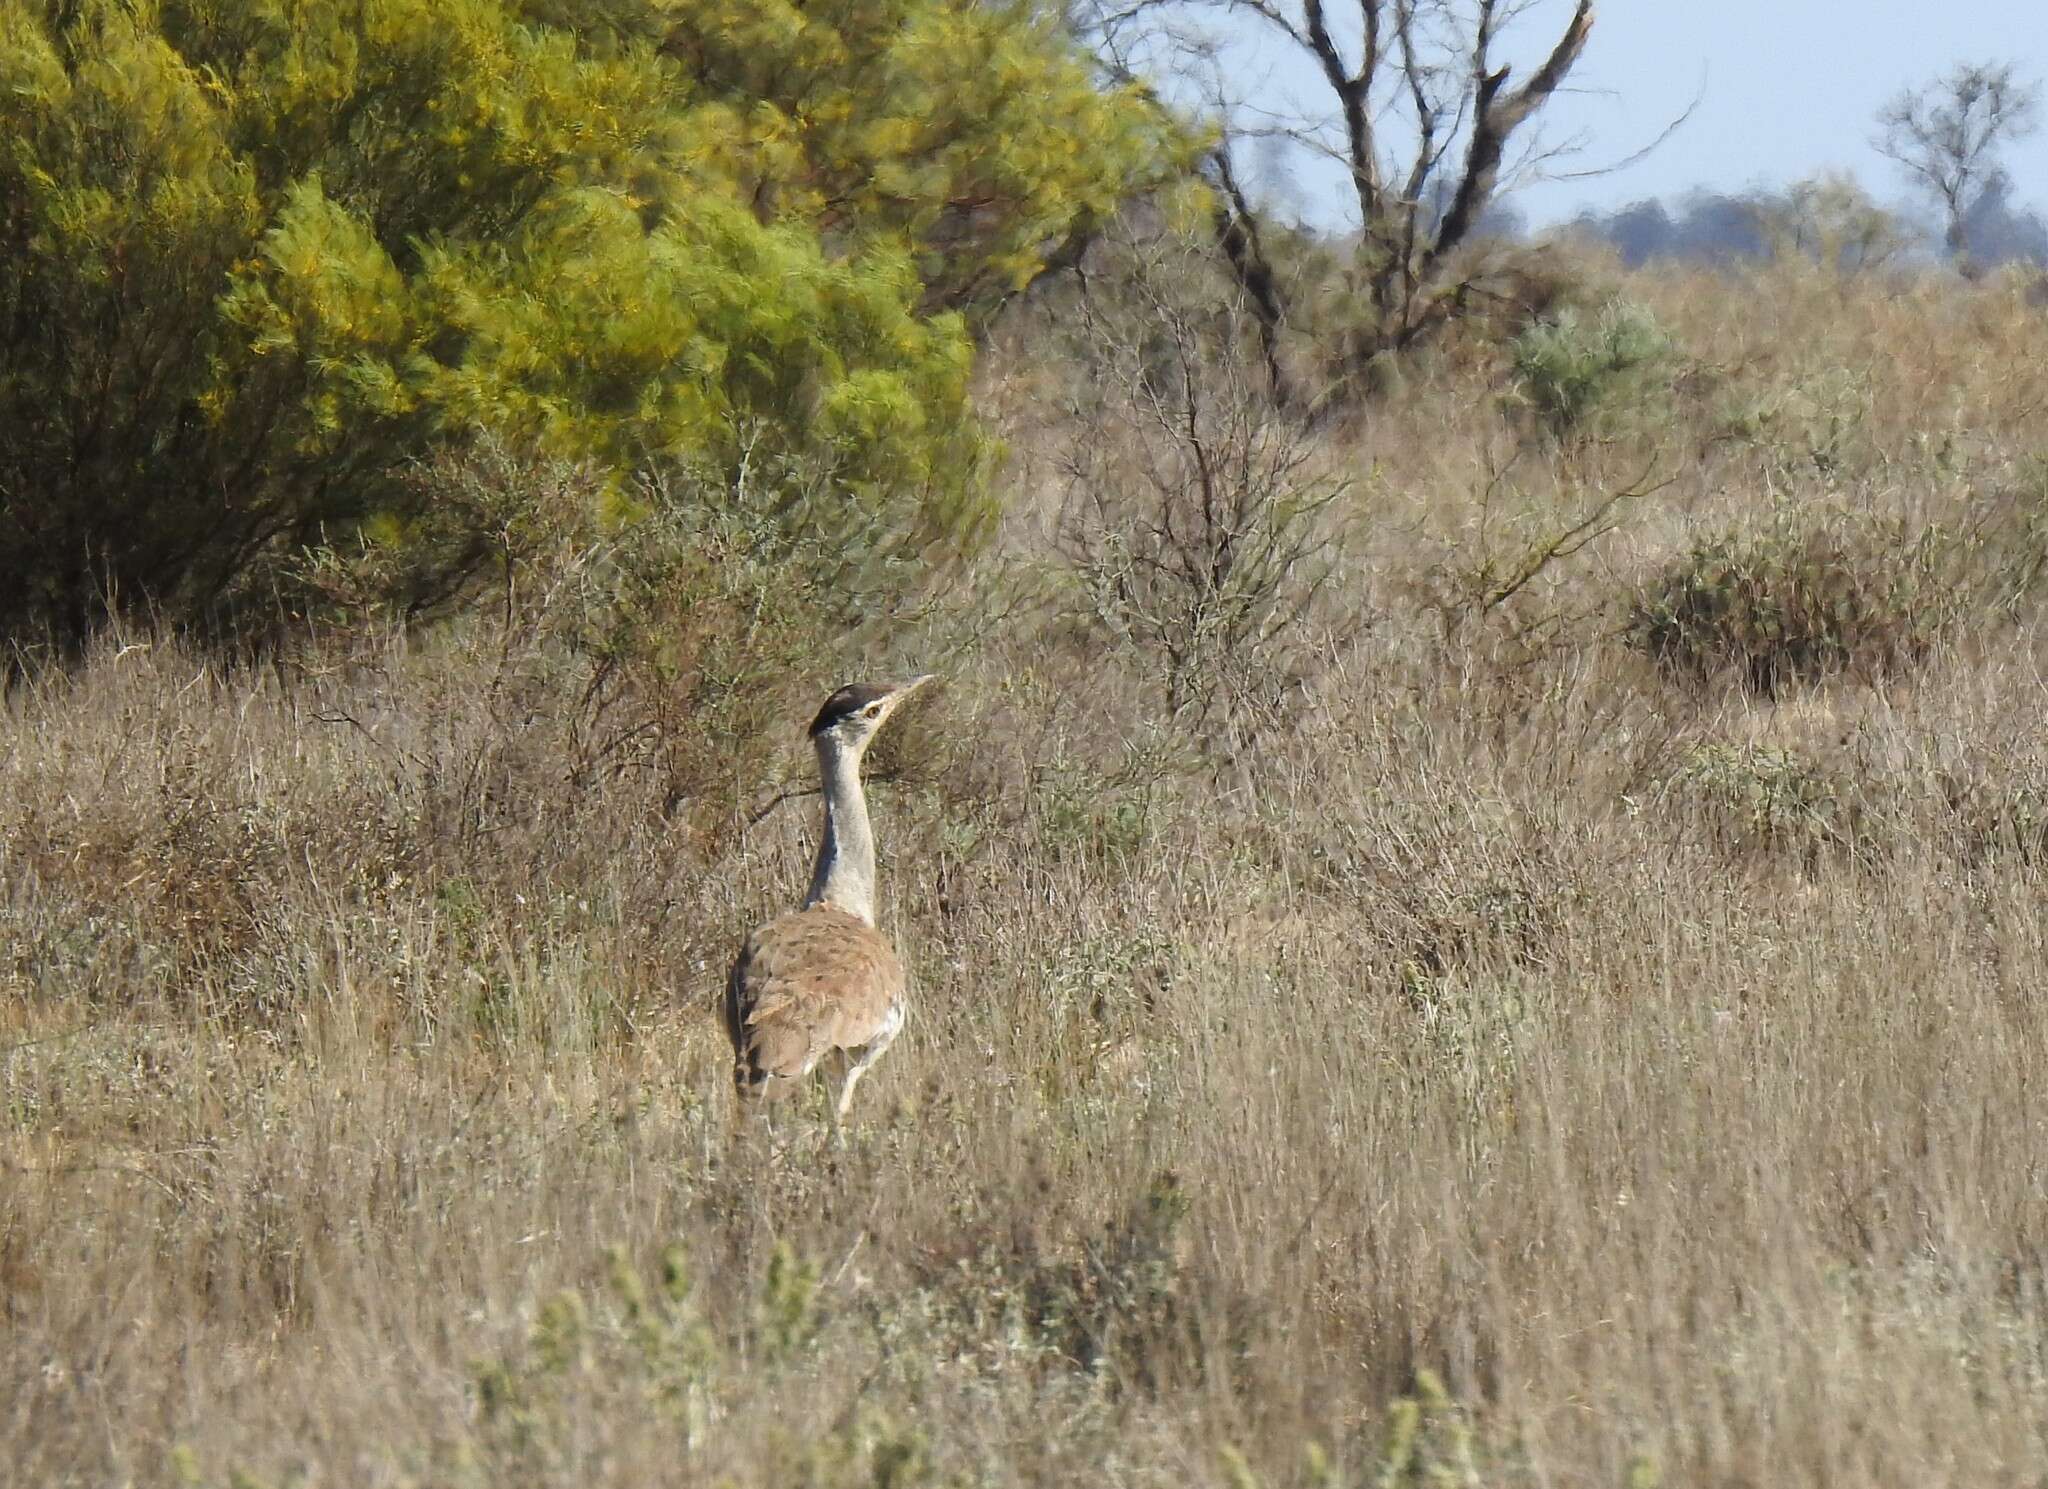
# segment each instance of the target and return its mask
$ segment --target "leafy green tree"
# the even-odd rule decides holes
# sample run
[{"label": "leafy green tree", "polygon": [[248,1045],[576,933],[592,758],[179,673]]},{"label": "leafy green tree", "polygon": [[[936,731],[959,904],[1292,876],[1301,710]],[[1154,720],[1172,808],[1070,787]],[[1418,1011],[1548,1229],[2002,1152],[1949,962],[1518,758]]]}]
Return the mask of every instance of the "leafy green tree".
[{"label": "leafy green tree", "polygon": [[1043,266],[1046,245],[1107,219],[1133,188],[1151,186],[1192,165],[1192,143],[1134,84],[1106,93],[1097,86],[1094,65],[1039,6],[1015,0],[702,0],[676,9],[660,44],[729,109],[726,167],[761,201],[814,223],[827,235],[886,233],[913,253],[930,307],[977,310],[1028,284]]},{"label": "leafy green tree", "polygon": [[1178,145],[1169,123],[1141,97],[1100,91],[1080,56],[1026,7],[964,0],[691,0],[141,0],[0,0],[0,632],[38,625],[74,639],[112,602],[152,602],[178,618],[214,614],[257,591],[270,563],[321,537],[371,531],[402,542],[419,485],[397,479],[409,458],[481,434],[621,470],[653,457],[825,470],[833,499],[892,514],[900,542],[919,549],[972,543],[989,516],[983,443],[968,406],[972,318],[1038,273],[1048,248],[1164,169]]}]

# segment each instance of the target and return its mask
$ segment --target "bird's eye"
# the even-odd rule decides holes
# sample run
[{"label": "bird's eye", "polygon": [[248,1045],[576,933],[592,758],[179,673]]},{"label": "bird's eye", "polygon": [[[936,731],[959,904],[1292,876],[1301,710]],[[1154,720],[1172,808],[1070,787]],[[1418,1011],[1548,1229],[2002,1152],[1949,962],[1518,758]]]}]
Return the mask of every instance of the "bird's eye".
[{"label": "bird's eye", "polygon": [[878,703],[870,705],[863,710],[865,716],[869,718],[874,718],[878,717],[881,711],[881,705]]}]

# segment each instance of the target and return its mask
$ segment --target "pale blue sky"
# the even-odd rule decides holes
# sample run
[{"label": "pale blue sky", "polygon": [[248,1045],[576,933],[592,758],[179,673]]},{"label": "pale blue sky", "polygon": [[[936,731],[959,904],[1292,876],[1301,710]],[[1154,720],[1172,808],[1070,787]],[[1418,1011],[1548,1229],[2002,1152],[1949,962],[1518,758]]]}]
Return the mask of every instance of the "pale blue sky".
[{"label": "pale blue sky", "polygon": [[[1668,196],[1698,185],[1720,191],[1779,185],[1827,169],[1850,169],[1882,200],[1906,190],[1894,166],[1871,150],[1872,116],[1901,86],[1921,84],[1959,61],[2006,60],[2034,81],[2048,79],[2048,4],[2035,0],[1883,0],[1873,3],[1823,3],[1819,0],[1609,0],[1597,8],[1594,35],[1572,79],[1574,96],[1558,101],[1548,132],[1553,139],[1580,132],[1590,141],[1582,163],[1595,166],[1647,141],[1701,89],[1704,96],[1689,122],[1642,164],[1596,180],[1540,182],[1517,194],[1515,201],[1536,222],[1561,219],[1588,205],[1604,209],[1647,196]],[[2005,156],[2019,203],[2048,208],[2048,129],[2012,147]],[[1567,11],[1560,6],[1547,17],[1555,26]]]},{"label": "pale blue sky", "polygon": [[[1517,189],[1510,199],[1536,225],[1567,219],[1586,206],[1605,211],[1644,197],[1675,198],[1696,187],[1725,192],[1783,185],[1825,170],[1851,171],[1881,202],[1904,203],[1909,192],[1897,169],[1871,149],[1875,111],[1903,86],[1924,84],[1959,61],[2010,61],[2028,79],[2048,82],[2048,0],[1697,0],[1601,0],[1588,47],[1563,94],[1536,121],[1547,145],[1579,141],[1581,150],[1548,166],[1556,174],[1608,165],[1646,146],[1699,95],[1692,117],[1644,161],[1597,178],[1536,180]],[[1312,67],[1272,45],[1231,47],[1226,85],[1240,97],[1270,107],[1328,108]],[[2048,210],[2048,127],[2005,152],[2017,204]],[[1570,13],[1569,0],[1542,0],[1507,40],[1519,76],[1547,49]],[[1332,170],[1296,164],[1291,197],[1301,214],[1328,223],[1344,193]],[[1243,44],[1257,29],[1241,19],[1224,27]]]}]

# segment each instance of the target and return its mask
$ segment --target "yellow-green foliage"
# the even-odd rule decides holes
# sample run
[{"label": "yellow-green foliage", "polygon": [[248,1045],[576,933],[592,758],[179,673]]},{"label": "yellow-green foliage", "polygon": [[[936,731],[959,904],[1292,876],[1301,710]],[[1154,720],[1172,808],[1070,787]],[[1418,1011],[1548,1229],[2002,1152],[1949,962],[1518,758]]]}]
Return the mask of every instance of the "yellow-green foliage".
[{"label": "yellow-green foliage", "polygon": [[801,7],[781,3],[522,5],[510,0],[383,0],[355,7],[277,0],[71,6],[3,0],[0,25],[0,483],[0,628],[37,620],[76,633],[112,590],[191,613],[246,587],[253,561],[403,503],[394,468],[433,443],[486,430],[551,453],[624,465],[654,454],[737,464],[742,453],[805,456],[865,504],[897,507],[923,540],[969,541],[981,528],[981,444],[966,398],[971,349],[964,312],[1029,280],[1060,237],[1104,212],[1168,158],[1167,126],[1143,100],[1099,91],[1074,49],[1023,9],[944,0]]},{"label": "yellow-green foliage", "polygon": [[1139,90],[1100,91],[1083,59],[1026,0],[703,0],[693,5],[661,8],[663,45],[723,101],[704,110],[715,167],[746,186],[754,199],[834,233],[886,238],[913,255],[930,304],[970,309],[1030,282],[1050,241],[1109,214],[1133,185],[1155,183],[1189,143]]}]

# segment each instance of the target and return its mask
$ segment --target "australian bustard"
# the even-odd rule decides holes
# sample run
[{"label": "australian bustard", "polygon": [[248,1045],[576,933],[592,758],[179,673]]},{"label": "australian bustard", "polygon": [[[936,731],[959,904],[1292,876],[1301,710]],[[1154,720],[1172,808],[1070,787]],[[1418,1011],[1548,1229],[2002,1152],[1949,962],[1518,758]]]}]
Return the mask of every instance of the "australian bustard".
[{"label": "australian bustard", "polygon": [[891,945],[875,927],[876,849],[860,777],[861,760],[869,744],[903,699],[932,679],[928,674],[896,685],[853,684],[831,694],[810,726],[824,797],[823,829],[810,886],[802,907],[761,927],[748,936],[729,973],[725,1004],[726,1024],[735,1051],[734,1080],[742,1110],[789,1093],[829,1059],[838,1087],[833,1103],[834,1125],[842,1124],[858,1080],[898,1035],[904,1021],[904,970]]}]

